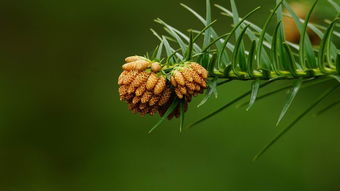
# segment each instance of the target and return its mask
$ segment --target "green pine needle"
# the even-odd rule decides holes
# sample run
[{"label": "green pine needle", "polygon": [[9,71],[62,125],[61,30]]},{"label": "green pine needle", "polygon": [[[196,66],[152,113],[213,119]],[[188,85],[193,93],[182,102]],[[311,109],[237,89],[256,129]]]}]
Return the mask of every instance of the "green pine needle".
[{"label": "green pine needle", "polygon": [[177,106],[179,101],[177,100],[179,99],[175,99],[172,103],[168,110],[166,112],[160,120],[148,131],[148,134],[150,134],[163,123],[166,118],[174,111]]},{"label": "green pine needle", "polygon": [[[187,128],[190,128],[195,126],[203,122],[212,117],[221,112],[227,108],[241,100],[247,96],[251,94],[251,91],[247,91],[247,92],[238,97],[231,101],[226,104],[215,111],[211,113],[197,121],[187,126]],[[276,80],[276,79],[272,80],[271,80],[260,85],[260,88],[262,88],[270,84]]]},{"label": "green pine needle", "polygon": [[280,123],[283,118],[286,114],[288,110],[296,96],[302,85],[303,79],[301,78],[297,80],[296,80],[286,102],[286,103],[283,108],[283,110],[282,110],[278,120],[276,124],[276,126],[279,126]]},{"label": "green pine needle", "polygon": [[319,104],[328,96],[336,90],[340,85],[336,85],[328,90],[324,93],[302,113],[291,123],[285,128],[276,136],[257,154],[255,156],[253,159],[253,161],[257,160],[260,157],[274,144],[293,127],[294,127],[296,123],[297,123],[314,108]]}]

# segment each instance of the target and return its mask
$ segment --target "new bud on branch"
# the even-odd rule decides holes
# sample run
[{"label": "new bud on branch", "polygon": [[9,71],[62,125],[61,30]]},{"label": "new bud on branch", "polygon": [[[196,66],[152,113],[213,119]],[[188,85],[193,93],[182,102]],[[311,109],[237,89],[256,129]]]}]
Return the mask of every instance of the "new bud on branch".
[{"label": "new bud on branch", "polygon": [[[161,64],[161,63],[152,61],[144,57],[137,56],[126,57],[125,63],[122,67],[123,71],[118,78],[120,100],[125,101],[128,105],[129,110],[135,113],[139,113],[143,116],[148,114],[153,115],[157,113],[163,116],[175,99],[178,99],[184,103],[184,111],[188,109],[188,104],[191,100],[192,96],[196,96],[204,91],[207,87],[206,81],[208,77],[208,71],[198,63],[188,62],[174,64],[170,66]],[[180,106],[179,102],[174,111],[167,117],[170,119],[180,116]]]}]

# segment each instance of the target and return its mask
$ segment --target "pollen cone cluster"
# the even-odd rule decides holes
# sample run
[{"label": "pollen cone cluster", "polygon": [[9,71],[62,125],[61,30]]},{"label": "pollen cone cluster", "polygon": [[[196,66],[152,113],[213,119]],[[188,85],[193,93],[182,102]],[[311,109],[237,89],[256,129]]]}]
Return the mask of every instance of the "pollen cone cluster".
[{"label": "pollen cone cluster", "polygon": [[[160,72],[162,69],[160,63],[151,61],[143,57],[137,56],[132,56],[125,59],[126,64],[122,66],[123,71],[118,79],[119,93],[121,101],[125,101],[128,105],[129,110],[135,113],[139,113],[143,116],[148,114],[153,115],[158,113],[163,116],[176,98],[176,95],[181,101],[179,102],[184,103],[184,112],[186,112],[188,108],[188,104],[191,100],[191,97],[203,92],[206,87],[206,80],[208,76],[208,72],[200,65],[196,63],[190,62],[179,65],[173,68],[170,73]],[[178,104],[172,113],[168,117],[168,119],[176,118],[180,117],[181,109],[181,104]],[[166,76],[170,77],[170,82]]]},{"label": "pollen cone cluster", "polygon": [[197,63],[192,62],[188,64],[173,71],[172,75],[170,79],[171,83],[175,88],[175,92],[177,96],[179,99],[183,99],[184,97],[189,100],[191,100],[192,96],[196,96],[201,93],[203,93],[203,91],[207,86],[206,81],[208,77],[208,71],[203,67]]},{"label": "pollen cone cluster", "polygon": [[120,99],[128,103],[128,109],[135,113],[139,113],[143,116],[147,114],[153,115],[162,110],[167,106],[172,94],[170,86],[168,85],[165,77],[157,73],[161,68],[159,63],[154,63],[142,57],[137,56],[133,56],[125,59],[127,63],[122,66],[123,70],[118,80],[119,87],[119,91]]}]

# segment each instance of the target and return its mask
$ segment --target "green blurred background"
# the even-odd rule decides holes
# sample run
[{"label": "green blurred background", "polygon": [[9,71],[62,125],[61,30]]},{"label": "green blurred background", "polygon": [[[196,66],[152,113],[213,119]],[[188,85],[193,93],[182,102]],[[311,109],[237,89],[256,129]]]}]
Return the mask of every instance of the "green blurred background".
[{"label": "green blurred background", "polygon": [[[140,117],[129,112],[125,103],[119,101],[116,82],[125,56],[137,54],[141,55],[155,47],[158,42],[148,28],[162,29],[151,21],[159,17],[183,30],[190,28],[201,29],[200,23],[178,4],[182,2],[203,13],[205,9],[205,1],[191,0],[143,0],[95,0],[70,1],[54,0],[36,0],[24,1],[2,0],[0,4],[0,141],[0,191],[58,191],[62,190],[117,191],[229,190],[236,191],[250,190],[269,191],[305,190],[312,191],[340,191],[340,149],[339,108],[317,118],[309,115],[284,137],[257,162],[251,162],[253,155],[278,132],[275,123],[287,95],[282,93],[257,103],[251,111],[247,112],[242,108],[232,107],[204,123],[180,135],[177,120],[167,122],[151,136],[146,133],[160,117]],[[234,82],[223,86],[219,90],[219,99],[211,100],[200,109],[195,108],[203,96],[194,99],[186,116],[188,124],[248,89],[250,84],[246,82]],[[241,16],[261,4],[262,8],[251,20],[261,25],[274,4],[274,0],[237,0]],[[283,124],[287,124],[313,100],[330,82],[313,88],[305,89],[298,97]],[[219,10],[213,9],[218,20],[217,30],[227,32],[230,28],[230,19],[219,16]],[[326,0],[321,0],[317,15],[322,17],[334,14],[334,10],[327,6]],[[227,0],[213,2],[229,7]],[[280,83],[267,89],[276,88]]]}]

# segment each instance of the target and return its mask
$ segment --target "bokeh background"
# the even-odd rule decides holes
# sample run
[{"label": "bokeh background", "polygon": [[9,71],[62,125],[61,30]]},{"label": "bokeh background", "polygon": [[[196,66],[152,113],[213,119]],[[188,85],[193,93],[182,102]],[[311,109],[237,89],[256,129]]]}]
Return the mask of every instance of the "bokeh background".
[{"label": "bokeh background", "polygon": [[[247,113],[244,108],[232,107],[197,127],[179,134],[178,120],[166,122],[152,136],[146,133],[160,117],[140,117],[129,112],[125,103],[119,101],[116,82],[125,56],[145,53],[155,47],[158,42],[148,28],[162,29],[151,21],[159,17],[181,29],[202,29],[201,24],[189,13],[178,5],[183,2],[204,15],[205,5],[204,0],[143,0],[95,0],[70,1],[54,0],[36,0],[24,1],[2,0],[0,6],[0,191],[58,191],[62,190],[117,191],[229,190],[238,191],[244,190],[279,191],[295,190],[320,191],[340,191],[340,150],[339,107],[317,118],[310,114],[285,136],[257,162],[253,163],[251,159],[279,130],[274,125],[287,95],[282,93],[256,103],[255,107]],[[186,116],[186,123],[190,123],[250,88],[249,82],[234,82],[220,87],[218,99],[213,99],[199,109],[195,108],[203,96],[194,99]],[[261,25],[274,4],[274,0],[237,0],[240,16],[258,6],[263,8],[249,20]],[[334,82],[329,82],[303,91],[296,100],[281,128],[290,121],[322,91]],[[334,16],[335,12],[325,0],[321,0],[315,15],[321,18]],[[226,32],[230,29],[231,19],[220,16],[218,10],[214,8],[214,16],[218,19],[217,30]],[[229,7],[228,1],[216,0],[212,2]],[[273,88],[291,82],[282,82],[267,89]]]}]

